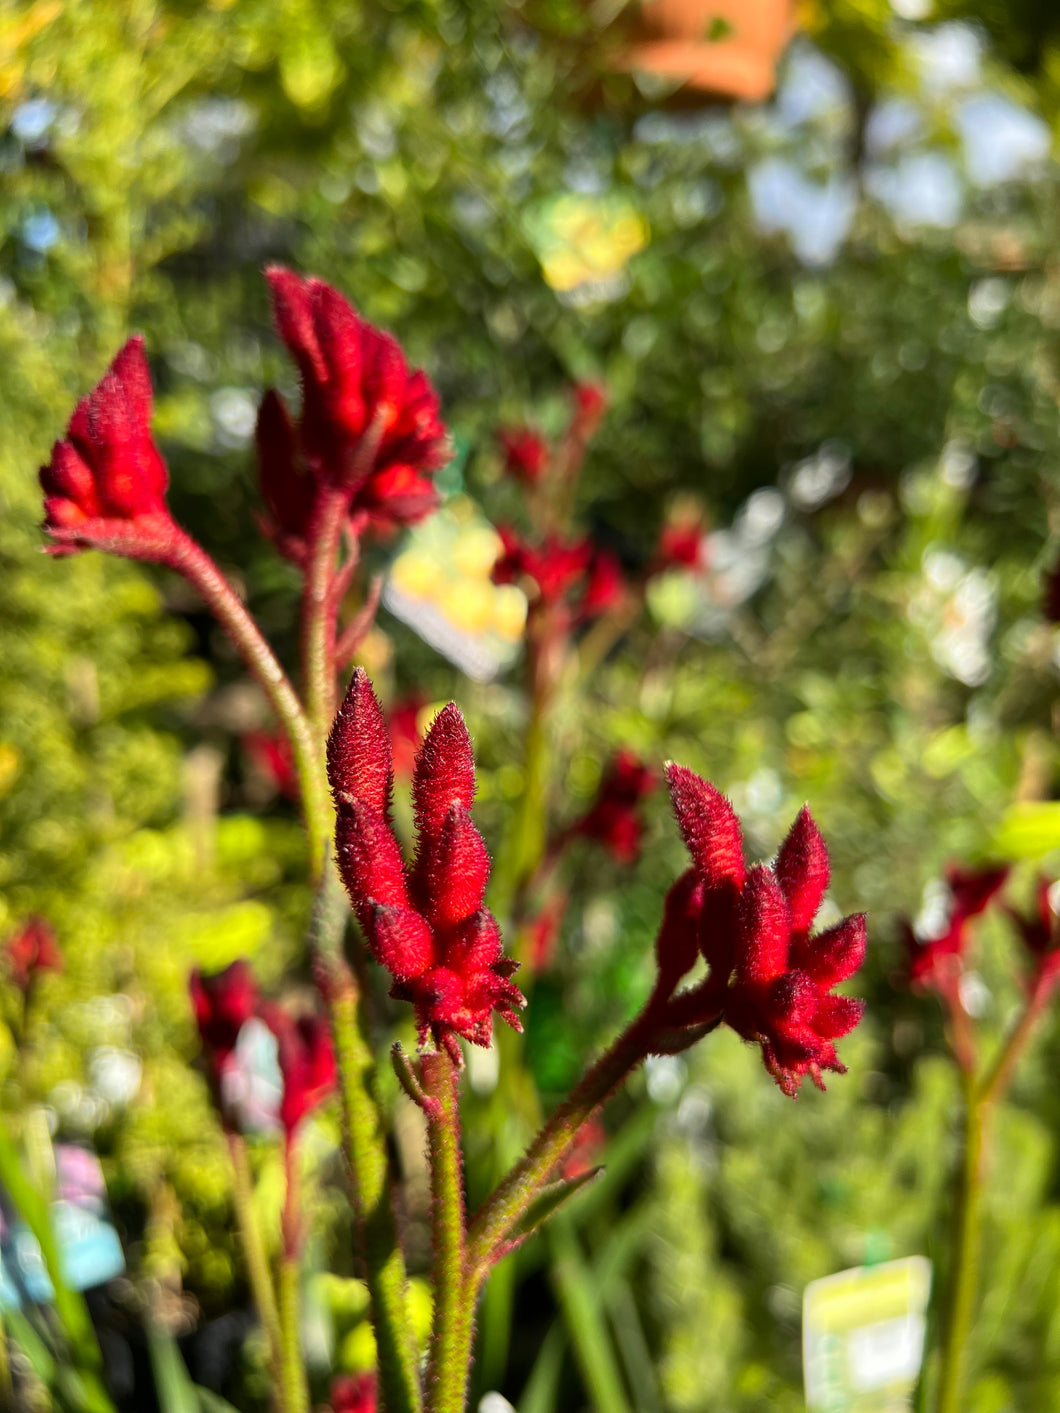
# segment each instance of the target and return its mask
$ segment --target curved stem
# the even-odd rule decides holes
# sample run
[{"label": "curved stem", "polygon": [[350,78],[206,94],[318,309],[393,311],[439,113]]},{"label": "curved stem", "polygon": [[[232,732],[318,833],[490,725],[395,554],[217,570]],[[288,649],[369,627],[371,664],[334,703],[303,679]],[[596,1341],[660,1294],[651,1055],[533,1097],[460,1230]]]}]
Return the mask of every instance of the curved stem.
[{"label": "curved stem", "polygon": [[1042,1014],[1051,1001],[1060,978],[1060,971],[1048,972],[1043,970],[1036,979],[1023,1011],[1010,1032],[994,1064],[979,1088],[979,1102],[988,1106],[1003,1098],[1008,1089],[1015,1069]]},{"label": "curved stem", "polygon": [[576,1138],[577,1132],[601,1103],[617,1088],[651,1051],[651,1038],[656,1024],[645,1009],[594,1064],[542,1128],[519,1163],[497,1187],[473,1219],[468,1230],[468,1268],[476,1287],[482,1283],[496,1254],[519,1219],[526,1213],[541,1186]]},{"label": "curved stem", "polygon": [[422,1057],[422,1082],[428,1126],[428,1146],[431,1167],[434,1318],[427,1374],[428,1413],[464,1413],[472,1350],[474,1296],[469,1289],[457,1074],[452,1057],[443,1050]]},{"label": "curved stem", "polygon": [[300,1263],[303,1225],[300,1210],[300,1188],[296,1134],[287,1133],[284,1142],[285,1195],[281,1220],[282,1250],[280,1269],[279,1321],[281,1338],[280,1379],[285,1413],[308,1413],[309,1397],[301,1341]]},{"label": "curved stem", "polygon": [[282,1342],[276,1293],[260,1227],[254,1207],[254,1188],[246,1140],[238,1133],[228,1132],[226,1136],[234,1174],[234,1200],[250,1290],[267,1336],[273,1377],[278,1378],[282,1362]]},{"label": "curved stem", "polygon": [[261,686],[291,743],[301,791],[303,812],[307,828],[314,880],[320,877],[330,831],[332,812],[321,749],[313,734],[299,698],[265,638],[226,577],[207,553],[178,526],[167,538],[165,553],[154,556],[188,580],[224,629],[249,670]]}]

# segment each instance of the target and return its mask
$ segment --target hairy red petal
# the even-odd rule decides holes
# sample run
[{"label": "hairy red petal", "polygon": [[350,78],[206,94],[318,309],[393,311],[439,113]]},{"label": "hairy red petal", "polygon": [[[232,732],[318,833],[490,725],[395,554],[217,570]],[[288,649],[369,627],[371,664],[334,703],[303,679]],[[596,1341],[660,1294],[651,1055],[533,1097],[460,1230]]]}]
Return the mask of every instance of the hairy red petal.
[{"label": "hairy red petal", "polygon": [[422,835],[438,834],[453,804],[457,804],[469,811],[473,802],[475,787],[475,772],[472,745],[463,717],[454,703],[449,703],[436,717],[425,737],[417,757],[413,779],[413,801],[417,827]]},{"label": "hairy red petal", "polygon": [[737,911],[738,951],[735,961],[737,976],[741,982],[762,982],[781,975],[787,969],[790,938],[790,918],[784,893],[772,871],[763,865],[757,865],[750,871],[741,894]]},{"label": "hairy red petal", "polygon": [[359,799],[377,814],[385,817],[389,809],[393,777],[390,735],[379,703],[367,674],[363,668],[357,667],[328,737],[327,750],[328,777],[338,805],[347,797]]},{"label": "hairy red petal", "polygon": [[670,888],[665,898],[662,921],[655,943],[655,952],[660,982],[671,990],[677,985],[678,981],[692,969],[699,954],[699,921],[703,898],[703,883],[694,869],[689,869]]},{"label": "hairy red petal", "polygon": [[814,936],[795,939],[792,948],[791,963],[809,975],[822,989],[827,990],[850,977],[863,963],[867,944],[866,921],[864,914],[855,914]]},{"label": "hairy red petal", "polygon": [[864,1011],[864,1002],[845,996],[824,995],[819,998],[812,1020],[812,1027],[818,1036],[827,1040],[832,1040],[846,1034],[856,1026]]},{"label": "hairy red petal", "polygon": [[689,769],[670,762],[666,769],[675,816],[693,862],[706,886],[711,887],[728,880],[738,888],[743,886],[746,875],[740,823],[730,802],[711,784]]},{"label": "hairy red petal", "polygon": [[343,803],[340,807],[336,824],[336,850],[339,870],[362,925],[369,926],[372,904],[382,903],[405,908],[409,903],[405,879],[404,865],[399,846],[386,818],[358,799],[349,804]]},{"label": "hairy red petal", "polygon": [[445,929],[463,922],[480,909],[490,873],[490,858],[484,842],[466,809],[461,804],[453,803],[438,837],[427,835],[421,843],[415,875],[417,900],[436,928]]},{"label": "hairy red petal", "polygon": [[806,932],[812,924],[828,886],[830,870],[827,848],[808,807],[804,807],[797,816],[778,854],[775,867],[776,875],[787,899],[793,932]]},{"label": "hairy red petal", "polygon": [[421,915],[413,909],[376,904],[372,909],[369,930],[373,951],[377,959],[399,981],[407,981],[422,975],[434,962],[433,938],[430,927]]}]

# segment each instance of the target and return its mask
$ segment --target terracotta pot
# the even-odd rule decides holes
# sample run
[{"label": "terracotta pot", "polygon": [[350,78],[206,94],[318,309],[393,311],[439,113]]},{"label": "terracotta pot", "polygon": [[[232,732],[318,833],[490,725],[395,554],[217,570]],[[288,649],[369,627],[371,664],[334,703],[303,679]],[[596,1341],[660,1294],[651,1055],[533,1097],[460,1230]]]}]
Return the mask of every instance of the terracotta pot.
[{"label": "terracotta pot", "polygon": [[775,88],[777,61],[795,29],[795,0],[640,0],[634,41],[618,55],[616,68],[648,72],[708,95],[759,102],[769,97]]}]

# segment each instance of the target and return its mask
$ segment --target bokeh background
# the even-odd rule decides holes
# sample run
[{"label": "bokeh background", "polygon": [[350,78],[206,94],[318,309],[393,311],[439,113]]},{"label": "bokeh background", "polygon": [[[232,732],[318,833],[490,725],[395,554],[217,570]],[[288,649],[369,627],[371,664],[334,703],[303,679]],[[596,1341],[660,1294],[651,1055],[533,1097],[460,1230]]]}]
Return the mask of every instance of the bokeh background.
[{"label": "bokeh background", "polygon": [[[763,8],[760,35],[720,5],[699,42],[700,87],[682,86],[630,54],[652,6],[492,0],[25,0],[0,15],[0,931],[37,911],[55,924],[67,970],[44,978],[22,1052],[0,1027],[0,1102],[10,1115],[43,1105],[61,1133],[100,1153],[129,1270],[94,1306],[123,1370],[125,1407],[152,1407],[141,1329],[147,1319],[176,1336],[195,1377],[248,1410],[268,1394],[243,1315],[249,1302],[231,1229],[226,1160],[195,1059],[186,974],[246,955],[272,987],[299,985],[308,902],[298,817],[240,741],[267,718],[224,640],[172,576],[93,555],[44,557],[35,469],[130,329],[147,334],[175,514],[233,574],[288,660],[296,621],[297,579],[259,532],[251,434],[262,388],[297,389],[270,325],[261,266],[275,259],[323,276],[394,333],[438,385],[459,454],[442,478],[457,526],[518,513],[494,438],[499,424],[562,428],[571,381],[600,379],[611,400],[581,481],[581,517],[633,573],[649,561],[665,514],[692,502],[708,517],[707,573],[655,580],[645,613],[554,717],[552,813],[560,822],[585,810],[615,745],[694,766],[733,796],[757,857],[768,857],[807,798],[833,851],[835,908],[869,911],[868,1018],[843,1045],[851,1073],[791,1105],[733,1033],[651,1066],[608,1111],[608,1171],[575,1211],[501,1270],[480,1316],[476,1391],[499,1390],[521,1412],[747,1413],[802,1408],[799,1310],[806,1281],[866,1260],[943,1251],[958,1095],[936,1006],[903,987],[899,921],[936,909],[945,861],[1011,860],[1017,902],[1060,858],[1055,722],[1060,640],[1040,608],[1060,526],[1060,268],[1057,252],[1060,14],[1035,0],[849,0]],[[1002,1113],[991,1184],[971,1413],[1048,1409],[1060,1403],[1060,1030],[1048,1020]],[[540,1103],[551,1104],[648,990],[658,905],[684,854],[660,791],[635,871],[584,845],[554,963],[534,979],[525,1050]],[[477,739],[482,830],[495,849],[521,793],[519,660],[475,682],[385,610],[363,658],[389,699],[459,700]],[[361,1368],[372,1356],[338,1195],[322,1185],[311,1304],[317,1366]],[[469,1182],[476,1192],[525,1139],[522,1112],[488,1063],[471,1072]],[[985,920],[976,1004],[987,1038],[1001,1035],[1020,996],[1016,946],[1001,916]],[[400,541],[374,551],[383,571],[409,547]],[[335,1121],[317,1125],[325,1168]]]}]

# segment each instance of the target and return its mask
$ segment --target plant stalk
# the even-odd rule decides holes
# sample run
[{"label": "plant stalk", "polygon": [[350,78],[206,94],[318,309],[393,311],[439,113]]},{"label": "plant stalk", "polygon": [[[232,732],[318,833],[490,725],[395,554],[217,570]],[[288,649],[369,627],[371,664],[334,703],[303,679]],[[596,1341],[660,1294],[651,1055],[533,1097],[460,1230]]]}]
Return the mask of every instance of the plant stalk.
[{"label": "plant stalk", "polygon": [[431,1166],[434,1309],[434,1318],[427,1374],[427,1406],[430,1413],[464,1413],[472,1352],[474,1294],[469,1290],[457,1071],[449,1052],[441,1050],[422,1057],[422,1086],[427,1099],[428,1145]]},{"label": "plant stalk", "polygon": [[966,1356],[974,1316],[980,1251],[983,1163],[987,1124],[993,1104],[980,1100],[970,1079],[966,1086],[967,1096],[963,1158],[957,1189],[952,1228],[952,1264],[940,1335],[940,1366],[936,1413],[961,1413],[966,1370]]},{"label": "plant stalk", "polygon": [[254,1187],[246,1141],[241,1134],[229,1131],[226,1135],[234,1176],[233,1192],[237,1219],[250,1289],[268,1340],[272,1373],[278,1380],[282,1361],[282,1341],[276,1292],[260,1227],[254,1207]]},{"label": "plant stalk", "polygon": [[305,700],[311,728],[322,748],[332,722],[335,706],[335,641],[339,596],[336,590],[336,561],[349,511],[350,493],[346,488],[323,485],[319,492],[308,539],[310,548],[302,601],[302,634],[301,645]]}]

